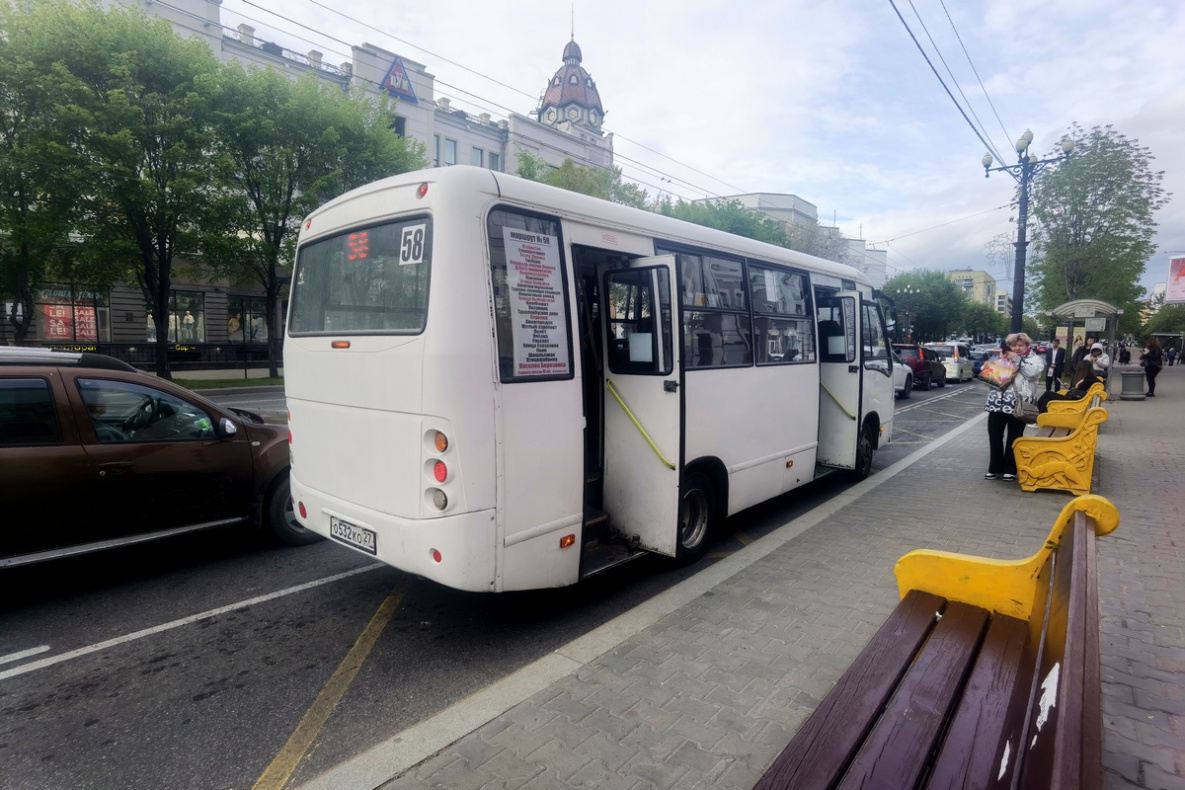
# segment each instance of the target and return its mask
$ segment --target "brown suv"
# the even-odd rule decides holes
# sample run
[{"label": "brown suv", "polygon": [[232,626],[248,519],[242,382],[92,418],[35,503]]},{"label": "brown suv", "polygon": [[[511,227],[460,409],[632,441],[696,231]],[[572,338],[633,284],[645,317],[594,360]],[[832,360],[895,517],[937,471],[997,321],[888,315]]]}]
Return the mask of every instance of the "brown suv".
[{"label": "brown suv", "polygon": [[224,409],[178,386],[139,371],[119,360],[96,354],[0,347],[0,508],[5,524],[0,531],[0,567],[19,565],[120,546],[201,529],[231,525],[268,526],[278,540],[289,545],[306,544],[321,539],[294,520],[289,491],[289,452],[285,427],[267,424],[252,412]]}]

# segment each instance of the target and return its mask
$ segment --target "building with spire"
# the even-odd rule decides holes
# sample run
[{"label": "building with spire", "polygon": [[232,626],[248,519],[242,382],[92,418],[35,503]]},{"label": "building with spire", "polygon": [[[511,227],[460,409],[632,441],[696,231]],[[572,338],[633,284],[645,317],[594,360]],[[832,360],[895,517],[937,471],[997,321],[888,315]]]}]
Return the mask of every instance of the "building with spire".
[{"label": "building with spire", "polygon": [[[125,0],[126,4],[167,19],[181,35],[203,41],[222,62],[236,60],[248,67],[272,68],[295,79],[307,73],[344,90],[361,88],[373,96],[386,95],[395,100],[393,127],[400,135],[423,142],[430,166],[472,165],[502,172],[515,172],[519,152],[526,152],[556,168],[568,158],[583,166],[613,167],[613,137],[602,130],[605,112],[595,82],[582,65],[582,52],[574,37],[564,47],[561,66],[550,79],[535,110],[498,119],[453,106],[453,98],[439,94],[434,77],[425,64],[367,42],[350,46],[350,61],[333,64],[320,50],[297,51],[258,36],[252,25],[223,26],[220,1],[174,0],[166,4],[146,0]],[[180,276],[174,280],[167,324],[174,366],[266,359],[267,339],[263,297],[257,288],[225,282],[187,282]],[[37,296],[31,340],[37,343],[113,353],[136,364],[149,364],[154,338],[140,289],[130,282],[101,293],[47,285]],[[8,341],[8,324],[0,320],[0,345]],[[69,321],[49,321],[48,315],[70,316]]]}]

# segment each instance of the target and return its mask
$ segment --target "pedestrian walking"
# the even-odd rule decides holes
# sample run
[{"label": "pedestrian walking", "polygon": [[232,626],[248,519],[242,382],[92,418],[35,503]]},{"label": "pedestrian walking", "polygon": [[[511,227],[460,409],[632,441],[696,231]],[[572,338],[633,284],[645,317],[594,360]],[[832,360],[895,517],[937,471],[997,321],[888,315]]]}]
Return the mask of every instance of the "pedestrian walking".
[{"label": "pedestrian walking", "polygon": [[1156,338],[1151,338],[1144,352],[1140,357],[1140,363],[1144,368],[1148,388],[1147,397],[1155,397],[1155,383],[1162,366],[1164,355],[1160,345]]},{"label": "pedestrian walking", "polygon": [[1005,340],[1010,349],[1000,354],[1018,366],[1017,373],[1010,383],[1002,389],[991,388],[984,409],[988,414],[987,424],[990,454],[986,479],[1001,479],[1015,481],[1017,477],[1017,469],[1012,447],[1015,440],[1023,434],[1026,423],[1016,415],[1021,400],[1035,402],[1036,383],[1044,367],[1043,359],[1033,351],[1031,338],[1025,333],[1010,334]]},{"label": "pedestrian walking", "polygon": [[1178,355],[1178,351],[1174,345],[1167,350],[1168,366],[1173,366],[1174,365]]}]

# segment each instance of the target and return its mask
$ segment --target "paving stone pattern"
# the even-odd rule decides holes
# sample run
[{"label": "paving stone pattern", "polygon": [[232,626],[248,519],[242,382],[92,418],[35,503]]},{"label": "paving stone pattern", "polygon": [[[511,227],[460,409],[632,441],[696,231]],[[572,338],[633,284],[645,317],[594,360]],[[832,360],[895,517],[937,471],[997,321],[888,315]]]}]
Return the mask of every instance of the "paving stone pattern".
[{"label": "paving stone pattern", "polygon": [[[388,790],[447,788],[451,790],[581,788],[648,790],[671,788],[751,788],[894,607],[898,600],[892,566],[905,551],[926,547],[1015,560],[1037,551],[1069,495],[1056,492],[1023,493],[1016,484],[982,479],[987,464],[986,425],[962,434],[796,538],[550,687],[382,786]],[[1185,790],[1185,428],[1185,368],[1164,369],[1156,400],[1109,403],[1110,419],[1101,429],[1095,491],[1112,499],[1121,511],[1121,527],[1098,544],[1104,731],[1104,786],[1109,790],[1134,787]]]}]

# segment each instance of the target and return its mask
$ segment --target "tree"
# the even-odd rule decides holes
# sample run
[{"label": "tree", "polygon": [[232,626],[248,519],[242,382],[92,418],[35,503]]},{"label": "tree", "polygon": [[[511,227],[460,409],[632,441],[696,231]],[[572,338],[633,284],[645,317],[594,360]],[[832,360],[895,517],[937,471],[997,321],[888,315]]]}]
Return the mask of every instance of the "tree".
[{"label": "tree", "polygon": [[76,273],[77,244],[69,238],[80,196],[87,189],[86,164],[79,151],[80,127],[73,120],[70,108],[85,96],[85,86],[65,70],[52,65],[61,38],[51,14],[24,7],[17,8],[4,3],[0,13],[0,119],[0,225],[0,296],[11,297],[11,307],[4,318],[12,325],[17,344],[25,343],[33,319],[35,291],[50,277],[62,277],[73,282],[94,282],[100,272],[83,268]]},{"label": "tree", "polygon": [[69,124],[80,133],[78,173],[86,187],[75,206],[77,219],[70,230],[78,236],[86,261],[100,266],[130,268],[157,323],[156,372],[169,379],[167,320],[170,307],[172,265],[176,254],[196,249],[197,231],[208,204],[212,168],[209,156],[211,148],[206,101],[195,88],[195,77],[216,70],[217,62],[203,41],[180,38],[165,19],[149,20],[141,13],[117,5],[105,10],[93,2],[74,3],[61,0],[30,0],[17,8],[46,44],[35,62],[42,73],[60,73],[83,87],[69,104],[59,104],[57,123]]},{"label": "tree", "polygon": [[789,241],[783,224],[759,212],[751,210],[736,200],[713,200],[689,202],[664,200],[656,207],[661,214],[783,247],[789,247]]},{"label": "tree", "polygon": [[1151,150],[1107,126],[1092,128],[1088,133],[1075,123],[1067,133],[1076,143],[1071,160],[1041,171],[1033,181],[1031,207],[1037,223],[1033,238],[1036,261],[1028,270],[1033,275],[1039,304],[1046,312],[1068,301],[1087,298],[1105,301],[1123,309],[1130,329],[1134,329],[1142,290],[1138,282],[1148,259],[1154,254],[1155,212],[1171,197],[1162,189],[1163,172],[1153,171]]},{"label": "tree", "polygon": [[972,301],[968,300],[963,313],[962,332],[968,336],[981,340],[985,338],[993,339],[1005,333],[1008,325],[1008,318],[992,307],[981,302]]},{"label": "tree", "polygon": [[964,291],[949,279],[944,272],[928,270],[917,270],[890,279],[881,290],[895,301],[899,317],[908,316],[907,325],[902,325],[901,338],[912,327],[912,339],[916,342],[937,342],[945,340],[949,335],[963,327],[966,307],[969,301]]},{"label": "tree", "polygon": [[1185,304],[1172,304],[1161,307],[1152,314],[1140,333],[1141,336],[1146,338],[1156,334],[1185,333]]},{"label": "tree", "polygon": [[393,106],[386,100],[375,101],[347,93],[308,74],[295,81],[274,70],[246,69],[235,61],[197,79],[199,88],[209,96],[213,134],[211,140],[216,177],[213,187],[216,196],[200,241],[205,264],[235,281],[256,281],[265,291],[270,376],[278,377],[281,329],[277,307],[289,276],[300,221],[319,204],[363,183],[423,167],[427,164],[422,143],[398,136],[392,129]]},{"label": "tree", "polygon": [[570,158],[565,159],[558,168],[553,168],[544,160],[525,151],[519,151],[517,155],[517,166],[515,174],[520,177],[637,208],[646,208],[648,203],[648,193],[638,185],[624,181],[621,169],[616,167],[591,167],[579,165]]}]

